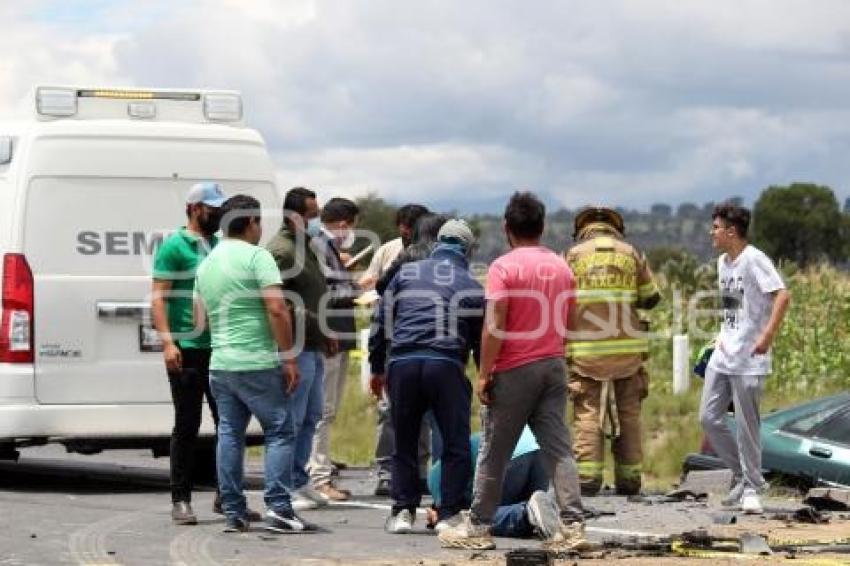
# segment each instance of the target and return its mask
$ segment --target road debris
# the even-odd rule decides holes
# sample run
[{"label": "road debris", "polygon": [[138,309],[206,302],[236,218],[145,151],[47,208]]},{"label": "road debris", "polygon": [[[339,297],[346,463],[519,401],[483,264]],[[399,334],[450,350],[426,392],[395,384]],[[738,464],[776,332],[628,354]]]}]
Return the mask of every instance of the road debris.
[{"label": "road debris", "polygon": [[818,510],[841,511],[850,511],[850,489],[832,488],[814,488],[809,490],[802,503],[807,504]]},{"label": "road debris", "polygon": [[542,549],[519,548],[510,551],[505,554],[506,562],[506,566],[552,566],[554,563],[552,553]]},{"label": "road debris", "polygon": [[774,553],[764,538],[756,534],[750,533],[743,533],[739,539],[739,549],[742,554],[754,554],[768,556]]},{"label": "road debris", "polygon": [[686,502],[689,501],[702,503],[708,500],[708,493],[704,492],[697,492],[687,489],[678,489],[669,492],[663,495],[632,495],[627,497],[627,502],[638,503],[643,503],[649,505]]}]

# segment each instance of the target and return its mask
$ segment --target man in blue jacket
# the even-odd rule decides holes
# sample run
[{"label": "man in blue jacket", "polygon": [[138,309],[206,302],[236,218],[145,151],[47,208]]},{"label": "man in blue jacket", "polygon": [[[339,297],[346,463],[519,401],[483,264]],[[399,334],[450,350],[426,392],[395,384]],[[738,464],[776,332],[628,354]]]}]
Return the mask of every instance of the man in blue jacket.
[{"label": "man in blue jacket", "polygon": [[396,436],[392,467],[392,511],[385,528],[392,533],[409,533],[421,500],[418,467],[418,441],[422,417],[427,410],[432,410],[443,437],[441,499],[437,519],[448,521],[470,505],[467,487],[470,477],[471,463],[469,439],[470,434],[471,386],[465,374],[469,353],[478,361],[484,301],[483,288],[469,273],[468,259],[472,251],[475,236],[463,220],[450,220],[439,230],[437,246],[428,259],[405,264],[389,285],[381,300],[370,342],[370,363],[377,380],[381,379],[387,359],[387,341],[391,342],[386,382],[392,408],[391,417]]}]

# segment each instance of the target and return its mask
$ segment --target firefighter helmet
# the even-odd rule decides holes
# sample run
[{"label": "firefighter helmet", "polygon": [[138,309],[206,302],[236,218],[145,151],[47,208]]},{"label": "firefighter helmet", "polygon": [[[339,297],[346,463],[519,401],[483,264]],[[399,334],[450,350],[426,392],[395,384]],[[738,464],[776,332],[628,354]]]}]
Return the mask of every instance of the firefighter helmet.
[{"label": "firefighter helmet", "polygon": [[612,208],[603,206],[589,206],[582,209],[575,218],[573,238],[577,238],[582,229],[586,226],[592,223],[603,223],[615,228],[622,236],[624,233],[624,223],[622,215]]}]

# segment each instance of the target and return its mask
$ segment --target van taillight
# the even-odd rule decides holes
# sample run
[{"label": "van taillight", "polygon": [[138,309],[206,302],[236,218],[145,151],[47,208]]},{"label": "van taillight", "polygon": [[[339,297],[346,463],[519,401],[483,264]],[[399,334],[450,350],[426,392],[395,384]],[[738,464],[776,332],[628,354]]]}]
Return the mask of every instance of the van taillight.
[{"label": "van taillight", "polygon": [[0,318],[0,362],[11,363],[33,363],[34,359],[33,345],[34,309],[34,284],[32,272],[23,254],[5,254],[3,258],[2,281],[2,318]]}]

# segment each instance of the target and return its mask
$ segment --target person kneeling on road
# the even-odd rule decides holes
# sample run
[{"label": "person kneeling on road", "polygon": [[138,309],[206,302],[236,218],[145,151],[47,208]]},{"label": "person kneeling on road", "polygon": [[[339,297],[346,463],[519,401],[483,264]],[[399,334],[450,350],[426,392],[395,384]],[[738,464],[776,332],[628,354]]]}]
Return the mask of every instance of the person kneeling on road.
[{"label": "person kneeling on road", "polygon": [[[550,481],[545,469],[539,446],[531,430],[526,426],[515,448],[510,462],[506,468],[501,503],[494,515],[490,531],[494,537],[527,538],[538,536],[545,540],[551,539],[560,528],[559,510],[547,493]],[[442,466],[439,459],[431,468],[428,479],[429,488],[434,500],[435,504],[439,507]],[[433,526],[438,533],[453,525],[448,520],[438,521],[436,512],[432,509],[428,509],[429,526]],[[470,439],[471,453],[477,456],[480,443],[480,434],[476,433]],[[472,482],[467,487],[467,497],[471,499]],[[476,458],[473,458],[472,476],[475,472]]]}]

